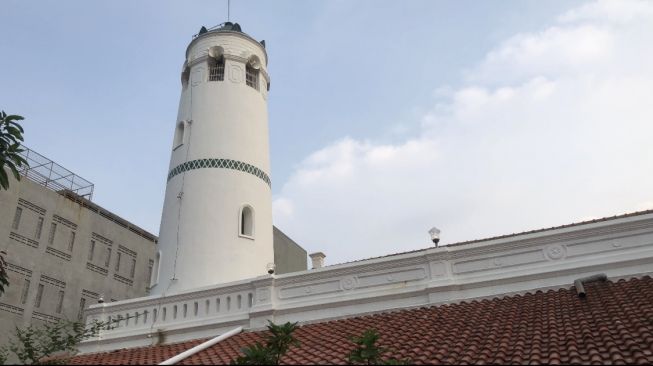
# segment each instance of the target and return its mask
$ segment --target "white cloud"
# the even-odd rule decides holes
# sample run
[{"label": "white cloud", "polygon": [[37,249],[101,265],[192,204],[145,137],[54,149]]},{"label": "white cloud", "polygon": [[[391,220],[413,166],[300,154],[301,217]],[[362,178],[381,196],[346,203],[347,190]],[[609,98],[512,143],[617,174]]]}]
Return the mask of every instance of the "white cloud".
[{"label": "white cloud", "polygon": [[382,144],[345,138],[313,153],[302,162],[274,202],[275,223],[311,251],[323,250],[331,263],[382,255],[429,246],[427,230],[434,225],[440,227],[444,243],[567,223],[586,217],[600,217],[651,206],[653,179],[653,123],[653,50],[653,3],[619,1],[590,3],[561,15],[556,23],[541,32],[515,35],[496,47],[466,75],[466,85],[457,89],[436,89],[438,101],[422,119],[419,135],[398,144]]},{"label": "white cloud", "polygon": [[597,21],[603,23],[607,23],[626,24],[638,21],[649,21],[653,15],[653,3],[644,0],[634,1],[601,0],[582,5],[565,13],[558,17],[558,21],[567,23],[583,21]]}]

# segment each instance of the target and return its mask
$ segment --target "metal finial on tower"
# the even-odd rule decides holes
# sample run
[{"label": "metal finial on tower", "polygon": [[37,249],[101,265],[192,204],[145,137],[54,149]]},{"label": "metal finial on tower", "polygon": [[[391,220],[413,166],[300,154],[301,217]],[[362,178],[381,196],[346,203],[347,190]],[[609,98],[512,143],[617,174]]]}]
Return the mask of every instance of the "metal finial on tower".
[{"label": "metal finial on tower", "polygon": [[228,4],[227,9],[228,7],[227,11],[228,9],[228,17],[227,21],[230,21],[230,0],[227,0],[227,6]]}]

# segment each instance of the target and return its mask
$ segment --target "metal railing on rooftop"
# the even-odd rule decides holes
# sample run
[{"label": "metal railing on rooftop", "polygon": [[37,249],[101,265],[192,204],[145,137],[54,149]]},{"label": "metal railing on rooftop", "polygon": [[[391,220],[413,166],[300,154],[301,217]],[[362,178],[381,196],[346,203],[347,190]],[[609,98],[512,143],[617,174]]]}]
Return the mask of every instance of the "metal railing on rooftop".
[{"label": "metal railing on rooftop", "polygon": [[202,28],[198,33],[193,35],[191,39],[194,39],[205,33],[218,30],[233,31],[242,32],[240,25],[237,23],[228,22],[224,22],[209,28],[203,27]]},{"label": "metal railing on rooftop", "polygon": [[56,192],[69,191],[74,193],[89,200],[92,199],[94,184],[79,176],[58,164],[31,149],[21,146],[24,150],[20,155],[28,162],[29,166],[21,170],[21,175]]}]

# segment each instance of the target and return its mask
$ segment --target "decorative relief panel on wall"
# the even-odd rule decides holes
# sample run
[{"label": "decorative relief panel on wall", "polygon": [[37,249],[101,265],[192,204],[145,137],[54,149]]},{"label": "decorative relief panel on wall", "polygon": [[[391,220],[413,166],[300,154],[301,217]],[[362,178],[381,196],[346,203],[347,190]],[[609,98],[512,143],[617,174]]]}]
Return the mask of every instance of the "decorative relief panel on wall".
[{"label": "decorative relief panel on wall", "polygon": [[[413,268],[415,269],[400,270],[376,274],[366,275],[361,275],[354,279],[356,280],[356,284],[355,288],[362,288],[386,285],[389,284],[402,283],[406,283],[414,281],[418,281],[427,278],[426,269],[424,268]],[[344,289],[344,282],[343,287]]]},{"label": "decorative relief panel on wall", "polygon": [[566,255],[566,249],[564,246],[557,244],[553,244],[555,245],[550,245],[544,249],[547,258],[551,260],[556,260],[563,259]]},{"label": "decorative relief panel on wall", "polygon": [[447,263],[440,261],[436,262],[430,262],[429,265],[432,277],[441,277],[446,275],[447,273]]},{"label": "decorative relief panel on wall", "polygon": [[24,267],[8,262],[7,261],[6,266],[7,270],[16,273],[16,274],[30,278],[32,275],[32,271]]},{"label": "decorative relief panel on wall", "polygon": [[194,87],[200,84],[204,79],[204,68],[202,67],[197,67],[196,69],[192,71],[191,80],[191,85]]},{"label": "decorative relief panel on wall", "polygon": [[12,232],[11,232],[9,236],[10,238],[11,239],[19,243],[27,245],[36,248],[40,247],[39,246],[39,242],[28,238],[16,233]]},{"label": "decorative relief panel on wall", "polygon": [[266,303],[270,302],[271,297],[270,296],[270,289],[268,288],[258,288],[256,294],[256,298],[258,303]]},{"label": "decorative relief panel on wall", "polygon": [[99,298],[99,294],[90,290],[82,289],[82,296],[87,297],[94,300],[98,300]]},{"label": "decorative relief panel on wall", "polygon": [[46,284],[54,286],[63,289],[65,289],[66,285],[67,284],[63,281],[58,280],[54,278],[42,274],[40,277],[40,282]]},{"label": "decorative relief panel on wall", "polygon": [[470,273],[502,267],[508,267],[524,265],[545,261],[545,255],[541,249],[531,250],[518,253],[512,253],[503,255],[499,255],[492,257],[473,260],[463,260],[456,262],[454,262],[452,268],[454,273],[461,274],[466,273]]},{"label": "decorative relief panel on wall", "polygon": [[617,250],[621,251],[625,251],[645,246],[650,245],[650,241],[637,236],[625,236],[627,237],[614,238],[614,239],[598,241],[585,241],[573,243],[565,245],[565,258],[570,257],[568,258],[587,255],[594,255],[600,253],[612,252]]},{"label": "decorative relief panel on wall", "polygon": [[241,66],[233,64],[229,64],[229,80],[235,83],[242,83],[243,79],[243,70]]},{"label": "decorative relief panel on wall", "polygon": [[114,274],[114,280],[120,282],[129,286],[133,286],[133,280],[129,279],[118,274]]},{"label": "decorative relief panel on wall", "polygon": [[353,290],[353,289],[357,288],[359,283],[357,278],[353,276],[349,276],[342,279],[341,278],[340,285],[341,289],[345,291]]},{"label": "decorative relief panel on wall", "polygon": [[72,230],[76,230],[77,229],[77,225],[74,223],[60,216],[56,215],[53,216],[53,221],[69,228]]},{"label": "decorative relief panel on wall", "polygon": [[98,266],[95,265],[91,263],[87,263],[86,266],[87,269],[99,274],[106,276],[108,274],[108,270],[105,268]]},{"label": "decorative relief panel on wall", "polygon": [[32,211],[41,216],[45,215],[46,211],[45,209],[33,203],[28,201],[21,198],[19,198],[18,201],[19,206],[26,208]]},{"label": "decorative relief panel on wall", "polygon": [[92,239],[96,240],[110,247],[113,243],[113,241],[102,236],[94,232],[92,234]]},{"label": "decorative relief panel on wall", "polygon": [[46,249],[46,253],[47,253],[56,257],[62,259],[66,261],[71,261],[72,256],[69,254],[52,247],[48,246]]},{"label": "decorative relief panel on wall", "polygon": [[61,320],[61,318],[38,312],[34,311],[32,315],[32,319],[35,319],[47,322],[48,323],[52,324],[56,323]]},{"label": "decorative relief panel on wall", "polygon": [[341,285],[341,281],[337,280],[332,280],[334,281],[330,281],[319,283],[289,287],[282,287],[279,291],[279,297],[283,299],[286,298],[292,298],[301,297],[309,295],[314,295],[331,293],[338,292],[342,290]]},{"label": "decorative relief panel on wall", "polygon": [[22,308],[8,304],[2,303],[0,301],[0,310],[15,314],[22,315],[23,315],[24,310]]}]

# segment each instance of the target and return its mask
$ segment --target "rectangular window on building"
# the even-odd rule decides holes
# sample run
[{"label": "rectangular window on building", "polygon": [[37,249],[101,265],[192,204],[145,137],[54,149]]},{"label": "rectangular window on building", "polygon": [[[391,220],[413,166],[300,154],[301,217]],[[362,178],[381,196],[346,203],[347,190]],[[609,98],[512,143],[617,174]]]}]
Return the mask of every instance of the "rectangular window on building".
[{"label": "rectangular window on building", "polygon": [[48,237],[48,244],[51,245],[52,245],[54,241],[57,224],[55,223],[51,223],[50,231]]},{"label": "rectangular window on building", "polygon": [[40,239],[43,225],[44,221],[44,219],[43,217],[39,217],[37,223],[35,233],[35,239]]},{"label": "rectangular window on building", "polygon": [[135,273],[136,261],[135,259],[132,259],[131,267],[130,272],[130,278],[134,278]]},{"label": "rectangular window on building", "polygon": [[85,307],[86,303],[86,299],[82,297],[80,301],[78,316],[78,320],[80,321],[82,320]]},{"label": "rectangular window on building", "polygon": [[107,248],[107,252],[105,260],[105,265],[103,265],[107,268],[109,267],[111,256],[111,249],[109,248]]},{"label": "rectangular window on building", "polygon": [[56,311],[57,314],[61,313],[63,304],[64,295],[64,291],[59,291],[58,296],[58,300],[57,304]]},{"label": "rectangular window on building", "polygon": [[24,284],[21,295],[21,303],[22,305],[26,304],[28,294],[30,285],[30,281],[29,279],[25,279],[24,282]]},{"label": "rectangular window on building", "polygon": [[148,263],[148,268],[147,287],[149,288],[150,285],[152,281],[152,275],[153,271],[154,261],[150,259]]},{"label": "rectangular window on building", "polygon": [[247,64],[246,69],[246,84],[251,87],[257,90],[259,90],[259,81],[258,83],[259,70],[254,68]]},{"label": "rectangular window on building", "polygon": [[95,240],[91,240],[88,257],[88,261],[92,261],[94,256],[95,247],[96,243]]},{"label": "rectangular window on building", "polygon": [[218,59],[210,57],[208,61],[209,69],[209,81],[224,81],[224,76],[225,62],[223,56]]},{"label": "rectangular window on building", "polygon": [[22,209],[21,207],[17,207],[15,213],[14,219],[12,225],[12,230],[18,230],[18,226],[19,227],[22,214]]},{"label": "rectangular window on building", "polygon": [[76,234],[73,230],[70,234],[69,242],[68,247],[68,251],[72,251],[74,246],[75,238]]},{"label": "rectangular window on building", "polygon": [[44,285],[43,284],[39,284],[35,301],[35,306],[36,308],[40,307],[43,293],[44,289]]},{"label": "rectangular window on building", "polygon": [[115,267],[115,271],[118,272],[120,268],[121,254],[121,252],[118,252],[117,255],[117,259]]}]

